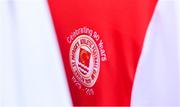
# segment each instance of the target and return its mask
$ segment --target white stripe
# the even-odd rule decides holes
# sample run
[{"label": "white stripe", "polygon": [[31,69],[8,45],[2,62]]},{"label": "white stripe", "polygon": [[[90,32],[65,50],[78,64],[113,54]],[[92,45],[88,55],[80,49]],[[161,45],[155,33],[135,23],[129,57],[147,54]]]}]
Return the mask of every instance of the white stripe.
[{"label": "white stripe", "polygon": [[2,106],[6,103],[10,103],[14,105],[16,104],[16,99],[15,97],[17,96],[16,93],[17,92],[15,82],[15,76],[14,78],[15,72],[14,73],[15,66],[15,59],[13,52],[14,54],[13,44],[14,46],[14,41],[11,39],[13,34],[13,31],[10,11],[8,6],[6,2],[1,2],[0,5],[0,106]]},{"label": "white stripe", "polygon": [[180,106],[180,51],[180,26],[179,20],[180,22],[180,17],[178,18],[179,11],[176,7],[180,6],[179,2],[175,0],[159,0],[157,6],[147,33],[143,50],[138,67],[133,88],[131,103],[131,105],[136,106],[146,106]]},{"label": "white stripe", "polygon": [[0,7],[0,74],[1,78],[0,87],[0,106],[48,106],[52,107],[55,106],[70,106],[72,105],[68,87],[65,75],[64,66],[63,68],[62,60],[57,41],[51,20],[48,8],[47,2],[45,0],[29,1],[17,1],[10,0],[1,2]]}]

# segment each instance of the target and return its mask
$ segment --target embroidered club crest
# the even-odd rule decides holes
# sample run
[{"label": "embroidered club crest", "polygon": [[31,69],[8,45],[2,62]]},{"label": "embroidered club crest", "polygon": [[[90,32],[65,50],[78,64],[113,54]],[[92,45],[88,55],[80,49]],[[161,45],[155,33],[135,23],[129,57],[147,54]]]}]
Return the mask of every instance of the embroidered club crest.
[{"label": "embroidered club crest", "polygon": [[80,35],[72,42],[70,50],[70,57],[69,55],[71,67],[74,75],[77,80],[86,87],[92,87],[95,83],[98,77],[100,68],[100,56],[97,44],[95,42],[90,36],[86,35]]}]

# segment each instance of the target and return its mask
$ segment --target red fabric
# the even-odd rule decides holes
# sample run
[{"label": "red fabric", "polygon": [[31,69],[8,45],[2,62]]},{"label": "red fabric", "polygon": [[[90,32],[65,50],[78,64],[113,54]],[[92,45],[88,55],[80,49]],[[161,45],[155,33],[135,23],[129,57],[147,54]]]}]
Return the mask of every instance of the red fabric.
[{"label": "red fabric", "polygon": [[[140,55],[146,31],[154,10],[157,0],[49,0],[49,5],[54,23],[57,36],[62,54],[67,76],[73,103],[75,105],[130,105],[132,87],[135,73],[137,65]],[[71,34],[75,30],[84,26],[96,31],[103,42],[103,48],[107,57],[107,61],[100,61],[100,69],[98,78],[96,82],[92,87],[94,94],[92,95],[88,95],[78,88],[72,80],[73,75],[69,59],[69,54],[71,45],[67,41],[67,36]],[[85,62],[85,65],[88,65],[88,62]]]}]

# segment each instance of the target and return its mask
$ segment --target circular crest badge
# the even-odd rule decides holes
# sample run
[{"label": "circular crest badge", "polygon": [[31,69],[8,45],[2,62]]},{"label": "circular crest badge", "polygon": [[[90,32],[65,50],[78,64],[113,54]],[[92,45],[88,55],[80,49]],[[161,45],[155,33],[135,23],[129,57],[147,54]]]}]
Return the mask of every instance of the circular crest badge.
[{"label": "circular crest badge", "polygon": [[100,56],[97,44],[96,43],[90,36],[83,34],[84,35],[79,35],[72,43],[71,45],[69,57],[72,70],[75,77],[78,81],[86,87],[92,87],[95,83],[98,77],[100,68]]}]

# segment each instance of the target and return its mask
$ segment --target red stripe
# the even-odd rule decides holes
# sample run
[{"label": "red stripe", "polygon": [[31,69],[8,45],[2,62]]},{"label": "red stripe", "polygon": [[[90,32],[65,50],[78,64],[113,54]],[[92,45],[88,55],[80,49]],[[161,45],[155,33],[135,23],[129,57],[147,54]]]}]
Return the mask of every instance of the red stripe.
[{"label": "red stripe", "polygon": [[[64,62],[73,102],[74,105],[130,105],[131,94],[134,77],[137,65],[142,48],[143,43],[146,31],[154,10],[157,0],[49,0],[49,4],[56,31]],[[98,33],[103,42],[103,49],[105,50],[107,57],[107,61],[100,61],[100,70],[98,78],[94,86],[87,89],[94,90],[94,95],[88,95],[82,90],[77,87],[79,83],[76,81],[72,81],[72,77],[74,76],[73,71],[71,68],[69,59],[70,47],[72,45],[67,42],[67,36],[71,34],[75,30],[85,26],[93,30]],[[82,89],[86,89],[86,87],[81,84]]]}]

